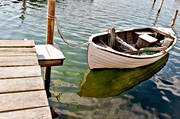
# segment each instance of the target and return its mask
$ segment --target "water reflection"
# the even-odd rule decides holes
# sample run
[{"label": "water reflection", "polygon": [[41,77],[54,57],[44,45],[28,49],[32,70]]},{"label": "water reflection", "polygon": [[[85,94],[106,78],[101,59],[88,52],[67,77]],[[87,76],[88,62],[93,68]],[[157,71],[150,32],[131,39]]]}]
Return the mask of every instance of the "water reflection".
[{"label": "water reflection", "polygon": [[[55,107],[60,119],[67,119],[71,118],[80,119],[116,119],[120,118],[137,119],[165,119],[158,115],[170,115],[166,119],[170,118],[177,119],[180,117],[180,109],[179,111],[180,103],[180,76],[179,78],[180,70],[180,41],[178,40],[175,47],[171,50],[170,55],[165,67],[149,80],[147,80],[122,94],[114,97],[104,98],[95,98],[79,97],[77,94],[80,82],[82,79],[83,75],[87,68],[86,53],[86,47],[72,49],[67,46],[55,34],[54,42],[60,47],[67,59],[62,67],[53,67],[52,75],[51,90],[52,94],[54,94],[49,100],[51,106]],[[130,0],[95,0],[91,3],[90,0],[56,0],[56,15],[60,22],[66,38],[72,43],[80,44],[87,41],[90,35],[95,33],[102,32],[106,29],[113,26],[117,27],[119,29],[123,29],[127,28],[152,26],[157,11],[159,6],[160,0],[156,0],[156,4],[152,10],[152,0],[136,0],[138,1]],[[35,44],[44,44],[46,39],[46,32],[47,0],[27,0],[25,15],[23,12],[22,7],[23,1],[21,0],[0,0],[0,22],[0,33],[1,39],[11,40],[18,39],[22,39],[26,38],[30,40],[35,40]],[[166,0],[158,19],[156,25],[164,27],[169,27],[171,18],[175,10],[176,9],[180,9],[180,0]],[[178,16],[175,26],[175,30],[179,38],[180,30],[180,17]],[[22,19],[18,18],[23,14],[25,18],[23,25],[22,23]],[[118,78],[114,78],[118,83]]]},{"label": "water reflection", "polygon": [[153,9],[156,2],[156,0],[153,0],[152,9]]},{"label": "water reflection", "polygon": [[92,71],[88,69],[84,75],[84,77],[80,85],[80,88],[78,92],[78,95],[82,96],[93,97],[103,98],[105,97],[114,96],[119,94],[135,86],[141,82],[148,79],[164,67],[168,59],[169,55],[168,53],[167,55],[156,62],[150,65],[142,67],[131,69],[116,69]]},{"label": "water reflection", "polygon": [[175,0],[175,3],[180,4],[180,0]]},{"label": "water reflection", "polygon": [[22,9],[21,13],[23,14],[19,17],[22,21],[22,24],[25,19],[26,9],[26,0],[23,0],[21,11]]}]

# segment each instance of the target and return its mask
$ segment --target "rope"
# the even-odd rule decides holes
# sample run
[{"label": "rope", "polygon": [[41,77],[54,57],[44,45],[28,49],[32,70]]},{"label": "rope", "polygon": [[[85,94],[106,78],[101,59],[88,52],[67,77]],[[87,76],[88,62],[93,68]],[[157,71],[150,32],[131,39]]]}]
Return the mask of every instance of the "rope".
[{"label": "rope", "polygon": [[83,47],[85,45],[89,44],[89,42],[86,42],[79,45],[73,45],[68,42],[63,35],[61,30],[59,21],[58,21],[57,17],[51,16],[48,15],[48,18],[53,19],[55,19],[57,29],[58,35],[68,46],[72,48]]}]

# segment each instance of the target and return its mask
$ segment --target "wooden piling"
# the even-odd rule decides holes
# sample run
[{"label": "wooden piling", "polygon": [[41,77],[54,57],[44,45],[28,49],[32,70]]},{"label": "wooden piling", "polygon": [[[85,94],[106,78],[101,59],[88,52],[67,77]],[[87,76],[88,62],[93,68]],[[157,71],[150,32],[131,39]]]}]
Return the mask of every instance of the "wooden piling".
[{"label": "wooden piling", "polygon": [[54,25],[55,11],[55,0],[48,0],[48,16],[47,27],[47,31],[46,44],[53,44],[54,34]]},{"label": "wooden piling", "polygon": [[164,2],[164,0],[161,0],[160,6],[156,15],[157,17],[160,12],[162,7],[162,6]]},{"label": "wooden piling", "polygon": [[47,66],[49,67],[45,67],[44,77],[45,79],[45,88],[47,95],[47,97],[51,97],[51,94],[49,90],[50,89],[50,85],[51,73],[51,66]]},{"label": "wooden piling", "polygon": [[[164,2],[164,0],[162,0],[160,4],[160,6],[157,13],[156,14],[156,15],[153,25],[155,25],[158,19],[159,14],[161,10],[162,6]],[[155,1],[157,0],[153,0]]]},{"label": "wooden piling", "polygon": [[25,9],[26,5],[26,1],[28,0],[23,0],[23,6]]},{"label": "wooden piling", "polygon": [[[48,0],[48,14],[47,29],[46,44],[53,44],[54,36],[54,27],[55,11],[55,0]],[[45,86],[47,94],[48,97],[52,96],[51,95],[49,91],[50,84],[51,68],[50,66],[46,67],[45,68],[44,76],[45,80]]]},{"label": "wooden piling", "polygon": [[172,18],[170,28],[173,28],[175,23],[176,17],[177,19],[178,10],[176,10],[174,16]]},{"label": "wooden piling", "polygon": [[153,0],[152,9],[154,7],[156,0]]}]

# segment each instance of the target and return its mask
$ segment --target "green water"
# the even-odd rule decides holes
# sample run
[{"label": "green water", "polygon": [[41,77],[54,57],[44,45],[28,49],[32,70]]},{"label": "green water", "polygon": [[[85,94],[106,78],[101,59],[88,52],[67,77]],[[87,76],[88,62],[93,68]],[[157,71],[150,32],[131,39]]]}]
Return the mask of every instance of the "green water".
[{"label": "green water", "polygon": [[[117,87],[116,97],[109,94],[115,95],[115,90],[112,90],[107,86],[106,98],[80,97],[77,93],[81,88],[80,84],[87,72],[88,67],[86,58],[87,46],[79,48],[69,48],[56,34],[56,28],[55,30],[55,37],[54,42],[59,45],[66,58],[63,67],[54,67],[52,71],[52,75],[51,90],[52,96],[49,100],[51,106],[53,106],[58,114],[58,119],[160,119],[179,119],[180,115],[180,82],[179,84],[180,76],[180,41],[178,40],[175,46],[169,54],[169,58],[164,67],[154,75],[150,73],[148,77],[149,79],[144,81],[128,90],[120,94],[121,90]],[[72,44],[78,44],[87,42],[91,34],[102,32],[109,28],[114,26],[118,29],[123,29],[127,28],[153,26],[154,23],[157,26],[169,27],[171,19],[176,9],[180,9],[180,0],[165,0],[164,4],[157,20],[157,22],[154,22],[156,13],[160,3],[160,0],[158,0],[152,9],[152,0],[82,0],[56,0],[56,16],[60,21],[65,38]],[[30,40],[35,40],[35,44],[44,44],[46,37],[46,16],[47,4],[46,0],[27,0],[26,7],[22,7],[22,0],[0,0],[0,39],[7,40],[20,40],[26,38]],[[180,14],[177,18],[174,30],[180,39]],[[120,75],[123,70],[114,70],[106,71],[104,76],[113,74]],[[127,77],[133,77],[133,73],[127,73]],[[101,77],[97,77],[97,81],[101,79]],[[99,76],[104,74],[94,74]],[[152,71],[156,71],[156,69],[151,69]],[[139,81],[138,78],[134,79]]]},{"label": "green water", "polygon": [[141,82],[150,78],[156,73],[163,68],[166,63],[168,59],[169,55],[166,55],[166,56],[154,63],[149,65],[132,69],[104,69],[92,70],[88,69],[85,73],[82,81],[81,82],[80,87],[78,93],[80,96],[93,97],[103,98],[107,97],[114,96],[118,95],[127,90],[135,86]]}]

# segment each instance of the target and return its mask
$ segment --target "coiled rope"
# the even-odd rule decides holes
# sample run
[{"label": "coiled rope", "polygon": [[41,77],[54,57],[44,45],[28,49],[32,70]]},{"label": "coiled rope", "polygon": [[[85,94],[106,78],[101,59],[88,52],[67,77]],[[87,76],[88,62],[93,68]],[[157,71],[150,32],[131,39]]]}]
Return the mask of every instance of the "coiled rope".
[{"label": "coiled rope", "polygon": [[57,30],[58,35],[69,47],[73,48],[82,47],[89,44],[89,42],[86,42],[79,45],[73,45],[68,42],[65,38],[61,30],[60,24],[57,18],[58,17],[48,15],[48,18],[53,19],[55,19]]}]

